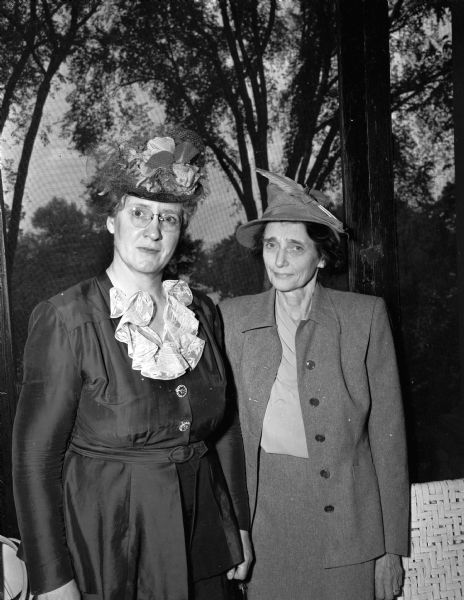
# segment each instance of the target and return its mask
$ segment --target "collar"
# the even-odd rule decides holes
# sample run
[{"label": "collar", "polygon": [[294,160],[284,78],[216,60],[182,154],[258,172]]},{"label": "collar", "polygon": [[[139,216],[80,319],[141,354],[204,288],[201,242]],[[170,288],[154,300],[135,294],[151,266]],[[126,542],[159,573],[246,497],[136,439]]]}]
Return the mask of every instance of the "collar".
[{"label": "collar", "polygon": [[[276,327],[275,310],[275,288],[271,289],[253,297],[253,303],[247,315],[241,328],[242,332],[269,327]],[[334,329],[340,332],[340,323],[331,297],[330,290],[324,287],[318,282],[316,284],[312,300],[311,309],[307,320],[318,324],[329,329]]]}]

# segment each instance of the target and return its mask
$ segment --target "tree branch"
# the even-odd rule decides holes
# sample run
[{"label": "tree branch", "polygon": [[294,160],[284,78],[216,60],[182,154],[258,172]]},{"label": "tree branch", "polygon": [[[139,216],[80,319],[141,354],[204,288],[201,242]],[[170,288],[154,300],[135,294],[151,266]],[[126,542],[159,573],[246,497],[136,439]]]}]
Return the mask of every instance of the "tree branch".
[{"label": "tree branch", "polygon": [[219,0],[226,39],[236,73],[239,93],[243,103],[245,115],[245,120],[248,132],[251,138],[255,137],[256,129],[254,119],[253,107],[246,87],[246,79],[240,59],[238,55],[234,36],[231,27],[227,9],[226,0]]},{"label": "tree branch", "polygon": [[30,50],[26,46],[23,50],[19,59],[14,66],[6,85],[0,109],[0,135],[2,134],[6,121],[8,118],[10,108],[16,87],[23,72],[30,56]]},{"label": "tree branch", "polygon": [[48,38],[54,50],[58,52],[59,45],[58,41],[58,37],[55,32],[53,19],[48,5],[47,0],[42,0],[42,5],[43,11],[45,18],[45,25],[47,26],[48,34]]},{"label": "tree branch", "polygon": [[270,5],[270,9],[268,22],[259,51],[260,55],[264,55],[266,49],[269,43],[274,26],[275,22],[276,6],[276,0],[271,0]]},{"label": "tree branch", "polygon": [[327,161],[326,166],[321,172],[316,180],[314,185],[317,189],[321,189],[323,186],[325,181],[332,171],[336,163],[340,157],[340,149],[339,149],[331,155]]},{"label": "tree branch", "polygon": [[[243,192],[241,187],[230,166],[230,159],[220,147],[211,140],[213,139],[208,139],[207,144],[211,149],[214,153],[219,163],[226,174],[241,202],[243,203]],[[234,170],[239,173],[238,165],[234,165]]]},{"label": "tree branch", "polygon": [[395,21],[396,21],[400,14],[404,3],[404,0],[396,0],[390,12],[390,19],[389,17],[390,24],[390,28]]},{"label": "tree branch", "polygon": [[329,130],[325,137],[312,168],[306,181],[306,185],[311,188],[317,180],[319,175],[322,170],[323,165],[329,155],[334,140],[339,130],[338,118],[334,117]]}]

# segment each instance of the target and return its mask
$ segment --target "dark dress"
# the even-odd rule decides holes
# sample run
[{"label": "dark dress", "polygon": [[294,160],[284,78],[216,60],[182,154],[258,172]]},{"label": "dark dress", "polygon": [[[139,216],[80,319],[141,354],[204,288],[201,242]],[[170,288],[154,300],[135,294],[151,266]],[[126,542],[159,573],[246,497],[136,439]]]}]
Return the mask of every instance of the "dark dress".
[{"label": "dark dress", "polygon": [[113,338],[117,321],[109,317],[109,290],[112,285],[106,274],[75,286],[36,307],[31,316],[24,360],[24,379],[14,429],[14,478],[15,500],[22,541],[22,550],[34,595],[57,588],[74,577],[83,597],[107,600],[134,599],[187,600],[189,583],[221,573],[242,560],[238,528],[248,529],[248,512],[240,429],[237,420],[226,411],[224,367],[216,336],[216,312],[210,300],[195,293],[190,307],[200,322],[198,336],[206,341],[202,357],[195,369],[171,381],[152,380],[132,369],[126,346]]}]

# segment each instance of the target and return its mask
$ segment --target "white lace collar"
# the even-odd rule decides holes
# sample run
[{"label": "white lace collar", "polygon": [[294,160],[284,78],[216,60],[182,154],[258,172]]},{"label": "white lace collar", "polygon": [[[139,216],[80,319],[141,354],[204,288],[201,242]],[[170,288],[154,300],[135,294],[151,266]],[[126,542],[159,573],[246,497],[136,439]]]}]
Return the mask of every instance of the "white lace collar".
[{"label": "white lace collar", "polygon": [[174,379],[196,366],[201,357],[205,342],[196,336],[199,324],[194,314],[187,306],[191,304],[193,298],[192,293],[187,283],[181,280],[165,280],[162,285],[167,299],[163,315],[164,327],[162,337],[149,327],[154,313],[154,303],[148,292],[139,291],[129,297],[122,291],[114,286],[110,290],[111,318],[120,318],[115,334],[117,340],[127,344],[129,356],[132,360],[132,369],[141,371],[142,375],[155,379],[168,380]]}]

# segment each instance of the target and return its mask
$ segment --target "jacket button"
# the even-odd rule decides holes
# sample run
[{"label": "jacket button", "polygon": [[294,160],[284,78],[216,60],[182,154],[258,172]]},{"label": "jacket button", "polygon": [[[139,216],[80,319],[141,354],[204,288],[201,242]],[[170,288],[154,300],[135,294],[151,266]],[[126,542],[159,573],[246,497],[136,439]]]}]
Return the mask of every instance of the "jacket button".
[{"label": "jacket button", "polygon": [[315,437],[315,440],[319,442],[324,442],[326,438],[325,439],[325,435],[321,434],[317,434]]},{"label": "jacket button", "polygon": [[184,420],[180,422],[178,429],[179,431],[184,432],[190,429],[190,421],[186,420]]},{"label": "jacket button", "polygon": [[330,513],[335,511],[334,506],[330,505],[327,505],[324,507],[324,511],[327,513]]},{"label": "jacket button", "polygon": [[175,392],[178,397],[181,398],[185,397],[187,393],[187,388],[185,385],[181,384],[175,388]]},{"label": "jacket button", "polygon": [[327,469],[322,469],[320,472],[321,477],[325,478],[326,479],[330,478],[330,471],[326,470]]},{"label": "jacket button", "polygon": [[309,370],[311,370],[315,368],[315,362],[312,360],[307,360],[306,363],[306,368]]},{"label": "jacket button", "polygon": [[314,398],[310,398],[309,402],[311,406],[315,407],[319,406],[320,402],[319,399],[312,397]]}]

